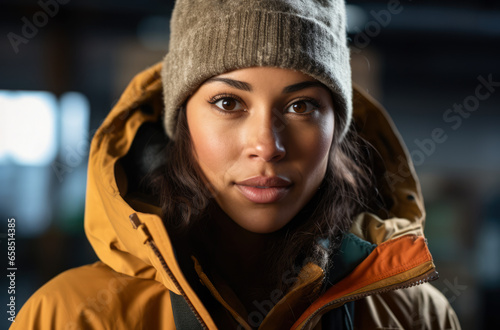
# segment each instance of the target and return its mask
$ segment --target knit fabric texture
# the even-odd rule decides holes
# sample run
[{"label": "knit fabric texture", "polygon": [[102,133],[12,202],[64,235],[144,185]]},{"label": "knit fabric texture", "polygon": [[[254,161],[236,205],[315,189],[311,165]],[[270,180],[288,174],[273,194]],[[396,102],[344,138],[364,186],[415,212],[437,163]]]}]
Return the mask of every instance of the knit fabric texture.
[{"label": "knit fabric texture", "polygon": [[337,117],[336,128],[340,130],[342,138],[347,131],[351,120],[352,110],[352,97],[351,74],[346,36],[346,22],[344,0],[178,0],[172,14],[169,50],[163,61],[162,77],[165,107],[164,124],[168,137],[174,138],[177,119],[179,109],[204,81],[214,76],[238,69],[256,66],[264,66],[293,69],[313,77],[328,87],[332,92]]}]

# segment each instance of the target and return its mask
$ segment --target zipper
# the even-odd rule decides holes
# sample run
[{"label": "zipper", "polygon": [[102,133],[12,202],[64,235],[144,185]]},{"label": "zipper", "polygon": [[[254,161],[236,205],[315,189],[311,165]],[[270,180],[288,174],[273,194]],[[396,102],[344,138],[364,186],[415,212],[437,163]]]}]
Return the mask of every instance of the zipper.
[{"label": "zipper", "polygon": [[159,260],[163,268],[174,284],[176,288],[181,294],[203,329],[209,329],[205,323],[200,315],[192,303],[179,283],[173,274],[159,250],[157,246],[144,223],[142,223],[136,213],[134,213],[129,216],[131,222],[134,229],[141,229],[142,236],[144,236],[143,244],[147,244],[151,248],[155,255]]},{"label": "zipper", "polygon": [[386,287],[348,296],[337,299],[330,302],[324,305],[311,314],[305,322],[302,328],[306,328],[306,327],[312,320],[316,315],[325,309],[333,305],[340,304],[344,304],[348,302],[361,299],[371,295],[388,292],[399,289],[403,289],[426,283],[435,280],[439,278],[439,275],[437,271],[433,269],[417,277],[411,279],[405,282],[400,283],[391,285]]}]

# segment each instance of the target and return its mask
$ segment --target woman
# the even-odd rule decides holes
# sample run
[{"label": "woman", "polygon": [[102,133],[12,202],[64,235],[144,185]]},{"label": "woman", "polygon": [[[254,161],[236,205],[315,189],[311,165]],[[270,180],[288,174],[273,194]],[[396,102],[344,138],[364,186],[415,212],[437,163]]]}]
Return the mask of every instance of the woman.
[{"label": "woman", "polygon": [[348,51],[345,38],[345,10],[343,1],[252,1],[194,1],[182,0],[177,2],[172,18],[170,48],[163,62],[141,73],[132,82],[93,139],[90,156],[85,221],[87,235],[101,261],[63,273],[42,287],[21,310],[12,328],[77,329],[81,328],[152,329],[177,328],[303,329],[384,328],[460,328],[456,316],[442,295],[426,283],[438,276],[423,237],[424,212],[420,190],[409,158],[385,112],[369,97],[351,87]]}]

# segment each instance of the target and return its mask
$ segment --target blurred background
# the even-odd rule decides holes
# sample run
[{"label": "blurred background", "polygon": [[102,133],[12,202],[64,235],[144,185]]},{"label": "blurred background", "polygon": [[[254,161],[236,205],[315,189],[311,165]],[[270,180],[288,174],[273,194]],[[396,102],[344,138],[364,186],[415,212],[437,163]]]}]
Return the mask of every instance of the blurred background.
[{"label": "blurred background", "polygon": [[[448,299],[456,311],[464,329],[488,329],[500,325],[499,301],[500,287],[500,100],[500,2],[492,0],[386,1],[347,1],[350,40],[352,53],[353,79],[387,108],[407,145],[420,178],[427,208],[426,235],[441,277],[434,284]],[[17,311],[36,289],[63,270],[95,261],[96,257],[84,235],[83,225],[88,147],[93,134],[135,74],[160,60],[167,50],[170,16],[174,1],[88,0],[2,0],[0,14],[0,179],[1,251],[5,251],[4,263],[7,268],[7,219],[16,218],[16,305]],[[7,280],[4,275],[1,279],[0,302],[8,303]],[[5,316],[0,319],[0,328],[6,328],[10,323]]]}]

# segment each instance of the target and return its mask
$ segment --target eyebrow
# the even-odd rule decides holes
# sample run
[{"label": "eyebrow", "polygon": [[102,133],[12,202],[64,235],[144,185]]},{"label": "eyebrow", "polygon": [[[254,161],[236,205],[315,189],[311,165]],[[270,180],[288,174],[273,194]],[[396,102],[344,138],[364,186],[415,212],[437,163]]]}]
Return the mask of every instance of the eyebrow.
[{"label": "eyebrow", "polygon": [[230,86],[244,91],[249,91],[251,93],[252,89],[251,85],[245,82],[240,81],[227,78],[213,77],[206,81],[206,83],[215,82],[221,82],[226,84]]},{"label": "eyebrow", "polygon": [[[232,79],[226,78],[216,77],[212,77],[206,81],[206,83],[217,82],[221,82],[238,89],[251,92],[253,87],[248,83]],[[282,94],[286,94],[298,91],[304,89],[312,87],[321,87],[326,88],[323,84],[318,81],[305,81],[285,87],[282,91]]]},{"label": "eyebrow", "polygon": [[295,92],[304,89],[312,87],[325,87],[323,84],[318,81],[305,81],[303,82],[302,82],[285,87],[282,92],[284,94]]}]

